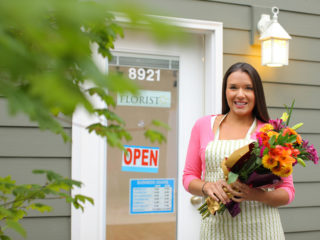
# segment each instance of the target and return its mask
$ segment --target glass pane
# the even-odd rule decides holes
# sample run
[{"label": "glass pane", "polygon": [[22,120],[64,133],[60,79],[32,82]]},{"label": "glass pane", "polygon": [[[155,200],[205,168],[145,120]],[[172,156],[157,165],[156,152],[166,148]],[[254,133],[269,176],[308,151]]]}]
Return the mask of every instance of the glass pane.
[{"label": "glass pane", "polygon": [[[139,96],[132,96],[128,94],[117,97],[117,107],[115,111],[126,123],[126,128],[134,138],[125,145],[129,153],[125,156],[119,149],[108,147],[107,152],[107,240],[137,239],[141,240],[158,239],[176,239],[177,165],[177,115],[178,111],[177,92],[179,69],[179,59],[175,57],[170,57],[143,55],[137,55],[122,53],[114,53],[115,57],[109,64],[109,71],[116,71],[120,72],[139,84],[141,91]],[[167,137],[167,142],[162,144],[152,143],[144,137],[143,126],[149,126],[154,119],[170,125],[171,131],[159,129]]]}]

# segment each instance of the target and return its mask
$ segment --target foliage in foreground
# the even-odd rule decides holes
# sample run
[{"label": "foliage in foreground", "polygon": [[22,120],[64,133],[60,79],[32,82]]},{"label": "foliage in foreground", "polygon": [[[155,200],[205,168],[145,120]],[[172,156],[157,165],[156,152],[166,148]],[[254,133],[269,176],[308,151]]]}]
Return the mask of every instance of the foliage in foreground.
[{"label": "foliage in foreground", "polygon": [[[131,1],[103,1],[99,2],[91,1],[65,0],[15,0],[15,1],[0,1],[0,95],[4,96],[8,102],[10,113],[14,115],[21,112],[29,116],[30,120],[38,123],[41,129],[48,129],[63,136],[64,140],[71,140],[61,125],[61,121],[68,121],[79,106],[83,107],[90,113],[108,120],[108,126],[100,122],[85,127],[101,136],[106,137],[109,145],[122,148],[121,140],[130,140],[132,136],[125,130],[125,123],[112,110],[116,105],[114,97],[117,93],[129,92],[133,94],[138,94],[138,87],[130,80],[117,73],[111,73],[107,74],[96,65],[93,58],[95,50],[105,58],[112,58],[111,51],[117,38],[123,37],[123,29],[115,19],[114,11],[120,12],[129,20],[128,25],[133,26],[148,24],[148,28],[158,39],[178,36],[177,30],[141,13],[141,8]],[[88,99],[89,95],[98,97],[105,103],[105,107],[98,109]],[[156,131],[145,135],[148,136],[152,135],[152,140],[161,142],[165,140],[164,135]]]},{"label": "foliage in foreground", "polygon": [[[60,121],[69,121],[78,106],[82,106],[91,114],[102,117],[108,121],[108,125],[98,122],[86,127],[89,132],[94,132],[103,137],[107,137],[108,144],[123,149],[122,141],[132,139],[129,133],[125,128],[125,122],[111,110],[117,105],[113,96],[126,92],[137,94],[139,89],[133,82],[115,73],[105,74],[94,62],[92,56],[97,46],[97,52],[105,58],[112,58],[111,51],[114,47],[115,40],[119,37],[123,37],[123,29],[115,20],[114,12],[119,12],[129,20],[128,25],[134,27],[147,24],[149,29],[158,40],[166,40],[174,38],[184,38],[175,27],[169,27],[161,22],[142,14],[143,10],[135,2],[122,0],[94,1],[62,0],[15,0],[11,1],[0,1],[0,101],[3,96],[7,101],[10,114],[24,113],[33,121],[37,122],[41,130],[49,130],[62,136],[65,141],[70,140],[70,136],[66,134]],[[10,176],[4,178],[0,177],[0,239],[7,240],[11,238],[3,232],[10,227],[25,237],[26,233],[19,221],[28,214],[28,210],[32,209],[42,212],[51,211],[51,207],[43,203],[43,199],[63,198],[77,208],[83,209],[83,204],[87,201],[93,204],[93,199],[81,195],[71,196],[70,191],[74,186],[81,187],[80,182],[65,178],[51,171],[35,170],[35,174],[46,174],[48,182],[43,185],[30,184],[16,185]],[[146,137],[153,142],[157,141],[161,143],[165,138],[161,132],[150,129],[150,125],[144,128]],[[105,108],[97,108],[89,101],[88,96],[94,96],[100,98],[105,104]],[[169,128],[157,121],[152,121],[151,126]]]},{"label": "foliage in foreground", "polygon": [[26,237],[26,232],[19,222],[24,217],[27,215],[29,210],[35,210],[43,213],[52,211],[52,207],[43,203],[43,200],[52,199],[65,199],[65,201],[71,204],[77,209],[84,210],[84,205],[87,201],[94,205],[94,201],[92,198],[78,194],[74,196],[71,195],[71,190],[75,187],[81,187],[81,182],[62,177],[61,175],[49,170],[34,170],[33,174],[45,174],[47,180],[44,185],[32,184],[27,184],[17,185],[14,180],[12,180],[10,176],[4,178],[0,177],[0,222],[2,223],[0,227],[0,239],[5,240],[12,239],[4,232],[9,228],[13,229],[24,237]]}]

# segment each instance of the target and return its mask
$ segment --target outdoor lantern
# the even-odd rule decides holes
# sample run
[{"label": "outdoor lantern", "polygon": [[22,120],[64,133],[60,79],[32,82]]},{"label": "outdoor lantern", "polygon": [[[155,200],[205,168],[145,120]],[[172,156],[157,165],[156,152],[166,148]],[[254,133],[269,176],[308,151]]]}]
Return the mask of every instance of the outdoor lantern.
[{"label": "outdoor lantern", "polygon": [[290,35],[286,32],[284,28],[278,23],[278,17],[279,9],[276,7],[272,7],[273,18],[270,21],[270,15],[262,14],[260,19],[258,23],[258,29],[260,32],[261,49],[262,65],[272,67],[279,67],[284,65],[288,65],[289,45],[289,39],[291,39]]}]

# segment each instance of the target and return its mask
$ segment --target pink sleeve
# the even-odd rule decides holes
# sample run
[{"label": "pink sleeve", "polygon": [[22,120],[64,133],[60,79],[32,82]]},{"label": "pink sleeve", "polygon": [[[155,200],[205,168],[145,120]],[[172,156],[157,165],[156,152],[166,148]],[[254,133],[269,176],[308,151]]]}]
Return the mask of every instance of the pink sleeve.
[{"label": "pink sleeve", "polygon": [[186,190],[189,191],[188,189],[190,182],[194,179],[201,179],[202,167],[201,159],[200,154],[200,126],[199,119],[194,126],[192,130],[191,135],[189,142],[186,160],[184,169],[183,178],[183,185]]},{"label": "pink sleeve", "polygon": [[282,181],[283,181],[281,184],[276,187],[276,189],[281,188],[287,191],[287,192],[289,196],[289,200],[287,204],[289,204],[294,200],[295,194],[295,189],[294,187],[292,175],[291,175],[287,177],[282,177]]}]

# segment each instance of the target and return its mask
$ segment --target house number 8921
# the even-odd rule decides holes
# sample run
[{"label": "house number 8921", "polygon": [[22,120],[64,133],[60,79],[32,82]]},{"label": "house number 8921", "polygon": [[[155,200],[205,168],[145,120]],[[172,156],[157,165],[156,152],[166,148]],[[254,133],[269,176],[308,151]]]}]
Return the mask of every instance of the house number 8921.
[{"label": "house number 8921", "polygon": [[136,68],[129,68],[128,73],[128,77],[133,80],[139,79],[137,80],[155,81],[160,81],[160,69],[155,69],[157,70],[152,69]]}]

